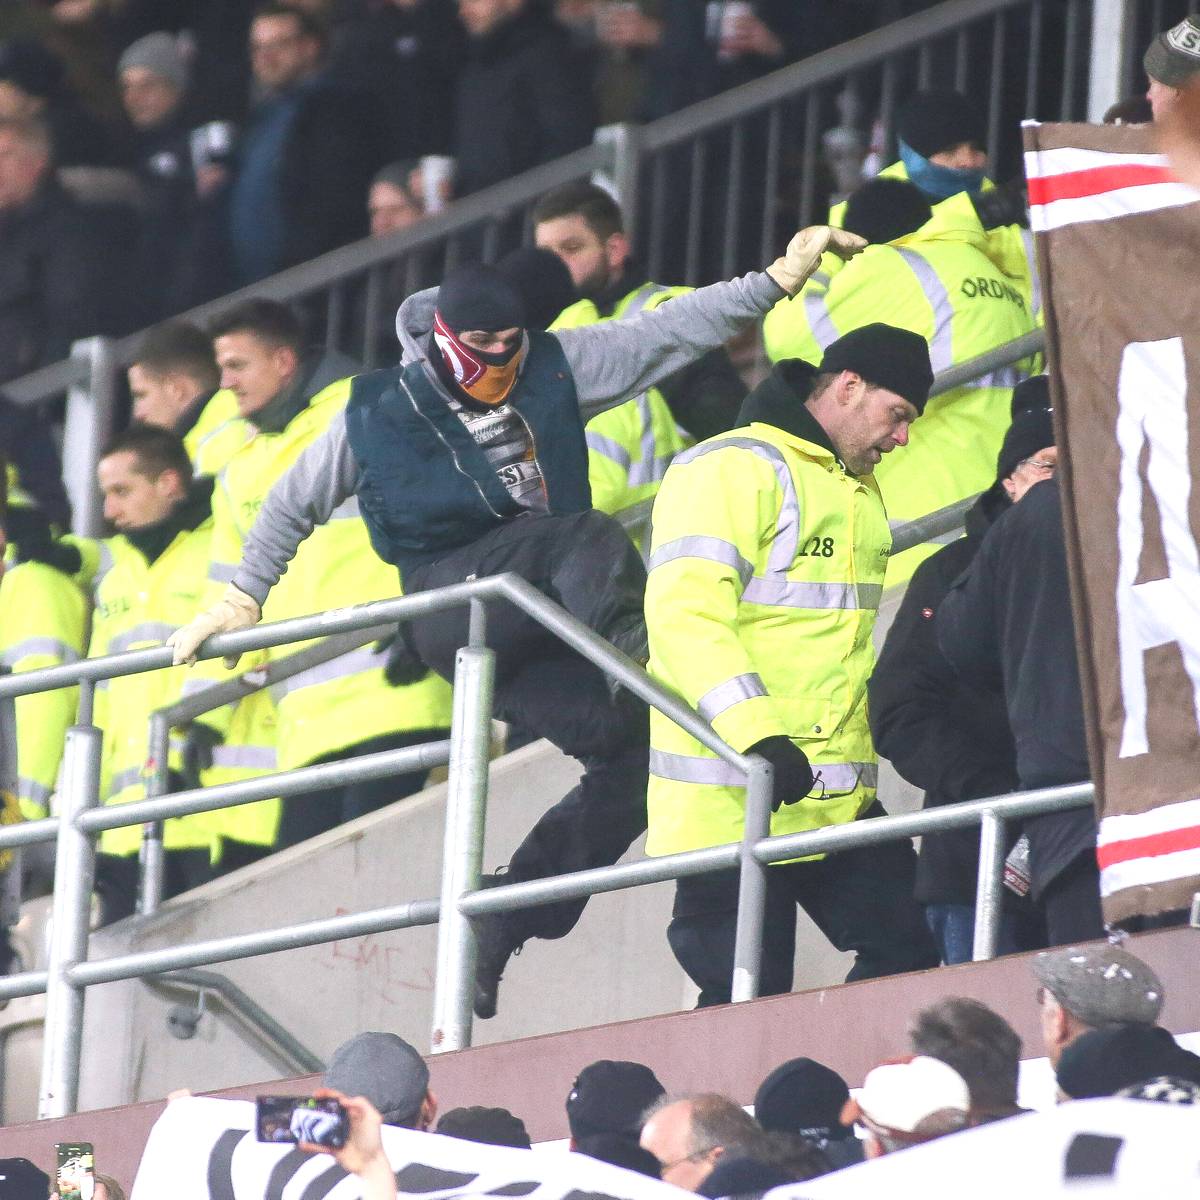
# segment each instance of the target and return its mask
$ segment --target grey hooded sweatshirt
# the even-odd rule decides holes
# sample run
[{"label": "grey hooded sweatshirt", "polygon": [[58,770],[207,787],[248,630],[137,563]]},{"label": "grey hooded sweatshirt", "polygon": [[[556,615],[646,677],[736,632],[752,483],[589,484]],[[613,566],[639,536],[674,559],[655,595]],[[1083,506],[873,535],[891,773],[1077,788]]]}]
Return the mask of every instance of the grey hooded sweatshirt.
[{"label": "grey hooded sweatshirt", "polygon": [[[760,318],[778,302],[784,291],[764,272],[754,272],[734,280],[718,283],[672,299],[670,303],[622,320],[554,332],[572,372],[583,422],[637,395],[723,343]],[[245,542],[242,562],[234,574],[233,584],[262,604],[305,538],[357,489],[360,473],[348,442],[344,420],[338,419],[310,445],[271,490]],[[422,370],[439,393],[451,399],[428,358],[437,289],[427,289],[406,299],[397,313],[397,331],[402,349],[401,366],[392,371]]]}]

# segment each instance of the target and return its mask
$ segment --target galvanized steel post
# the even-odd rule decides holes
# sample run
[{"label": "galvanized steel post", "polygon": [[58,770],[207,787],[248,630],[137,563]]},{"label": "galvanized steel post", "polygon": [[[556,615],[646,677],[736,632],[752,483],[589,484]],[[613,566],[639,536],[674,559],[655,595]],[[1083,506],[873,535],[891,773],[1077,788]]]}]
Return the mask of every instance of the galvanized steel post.
[{"label": "galvanized steel post", "polygon": [[90,906],[95,863],[95,848],[91,837],[76,826],[78,816],[98,805],[102,741],[101,731],[92,725],[76,725],[67,730],[64,753],[52,916],[52,935],[49,955],[41,1083],[39,1099],[39,1119],[59,1117],[73,1113],[77,1105],[85,989],[68,981],[67,970],[75,963],[86,960]]},{"label": "galvanized steel post", "polygon": [[977,883],[973,953],[973,961],[990,960],[996,956],[1003,903],[1002,891],[1004,866],[1006,854],[1005,819],[993,809],[986,809],[981,813],[979,868]]},{"label": "galvanized steel post", "polygon": [[[141,915],[150,915],[156,912],[162,901],[165,877],[164,825],[162,821],[152,821],[143,825],[143,834],[140,849],[140,869],[138,911]],[[163,712],[154,712],[149,723],[148,771],[145,789],[146,798],[153,799],[167,794],[169,783],[169,767],[170,721]]]},{"label": "galvanized steel post", "polygon": [[479,889],[485,824],[495,663],[494,653],[484,645],[484,603],[471,601],[471,645],[460,649],[456,657],[447,799],[431,1053],[441,1053],[467,1048],[471,1043],[477,942],[472,922],[459,908],[460,898]]},{"label": "galvanized steel post", "polygon": [[773,786],[773,767],[765,760],[753,755],[747,781],[744,835],[739,852],[740,871],[736,936],[731,994],[732,1002],[756,999],[759,991],[764,915],[768,866],[758,860],[754,853],[755,844],[769,835]]}]

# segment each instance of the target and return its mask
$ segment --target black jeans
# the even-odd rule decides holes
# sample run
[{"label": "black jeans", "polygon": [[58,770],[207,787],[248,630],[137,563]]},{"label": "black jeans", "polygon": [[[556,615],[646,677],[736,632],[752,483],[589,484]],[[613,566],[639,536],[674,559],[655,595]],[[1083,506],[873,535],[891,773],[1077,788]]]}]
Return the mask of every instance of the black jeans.
[{"label": "black jeans", "polygon": [[[835,948],[857,952],[847,982],[939,966],[939,955],[913,895],[916,859],[911,844],[905,840],[841,852],[820,860],[770,866],[768,876],[760,983],[760,995],[784,994],[792,989],[797,905],[802,906]],[[731,869],[678,880],[668,939],[677,960],[701,991],[698,1008],[730,1002],[736,928],[738,871]],[[878,802],[864,816],[887,815]]]},{"label": "black jeans", "polygon": [[[106,925],[133,914],[136,908],[139,877],[139,854],[115,855],[102,853],[97,855],[95,885],[102,901],[102,922]],[[169,849],[164,851],[164,877],[163,900],[170,899],[211,880],[215,874],[210,864],[210,851],[206,848],[191,849]]]},{"label": "black jeans", "polygon": [[1105,932],[1100,900],[1098,868],[1094,851],[1088,850],[1078,856],[1043,888],[1039,903],[1045,920],[1047,945],[1051,947],[1074,944],[1105,937]]},{"label": "black jeans", "polygon": [[[488,605],[487,644],[496,652],[496,715],[552,743],[584,765],[581,782],[539,819],[509,861],[507,881],[525,881],[614,863],[645,829],[649,715],[645,704],[622,689],[613,697],[602,672],[511,604]],[[623,529],[609,516],[593,511],[573,515],[526,514],[433,563],[405,574],[409,594],[510,571],[521,576],[603,636],[629,644],[644,636],[644,566]],[[411,641],[425,665],[452,680],[456,650],[467,643],[468,613],[461,608],[414,621]],[[532,907],[503,919],[514,944],[531,937],[561,938],[575,926],[587,900]]]}]

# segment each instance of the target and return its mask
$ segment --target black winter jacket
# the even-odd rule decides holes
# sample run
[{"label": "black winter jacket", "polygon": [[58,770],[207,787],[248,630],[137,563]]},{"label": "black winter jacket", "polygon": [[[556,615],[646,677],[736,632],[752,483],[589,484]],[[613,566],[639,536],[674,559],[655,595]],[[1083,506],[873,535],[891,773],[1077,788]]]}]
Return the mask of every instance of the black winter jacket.
[{"label": "black winter jacket", "polygon": [[96,258],[84,212],[54,179],[48,178],[25,207],[0,213],[0,381],[9,380],[66,356],[72,340],[100,332]]},{"label": "black winter jacket", "polygon": [[[983,686],[1002,689],[1016,745],[1018,775],[1023,790],[1067,784],[1090,779],[1058,485],[1053,479],[1036,484],[1016,506],[993,524],[968,570],[955,582],[938,611],[936,624],[940,648],[960,675]],[[1090,808],[1030,819],[1024,824],[1029,840],[1033,899],[1082,853],[1095,853],[1096,821]]]},{"label": "black winter jacket", "polygon": [[[937,646],[935,618],[950,587],[972,562],[989,527],[1011,506],[1003,494],[993,489],[982,496],[966,517],[967,536],[939,550],[916,569],[889,632],[868,688],[871,731],[878,752],[890,760],[903,778],[925,791],[925,809],[1017,790],[1016,756],[1003,696],[993,689],[959,677]],[[974,905],[978,864],[978,832],[974,828],[923,836],[914,892],[919,903]]]},{"label": "black winter jacket", "polygon": [[457,194],[466,195],[577,149],[590,139],[593,123],[589,81],[572,68],[573,54],[567,33],[546,14],[532,6],[482,37],[472,40],[456,91],[454,146]]}]

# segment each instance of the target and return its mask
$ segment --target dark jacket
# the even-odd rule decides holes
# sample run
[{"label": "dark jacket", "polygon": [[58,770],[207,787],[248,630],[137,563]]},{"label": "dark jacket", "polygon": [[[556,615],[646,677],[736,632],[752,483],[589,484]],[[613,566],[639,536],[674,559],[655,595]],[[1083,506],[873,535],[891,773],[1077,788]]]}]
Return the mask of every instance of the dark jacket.
[{"label": "dark jacket", "polygon": [[73,340],[98,332],[100,312],[94,250],[82,209],[53,178],[48,178],[28,204],[19,209],[0,212],[0,381],[12,379],[65,357]]},{"label": "dark jacket", "polygon": [[[878,753],[890,760],[903,778],[925,791],[924,808],[930,808],[1017,790],[1016,756],[1003,696],[989,687],[981,687],[958,676],[937,646],[935,618],[950,587],[972,562],[989,527],[1011,506],[1003,494],[991,489],[971,508],[966,521],[967,536],[937,551],[915,570],[889,632],[868,688],[871,730]],[[923,836],[916,875],[915,897],[922,904],[975,904],[979,837],[975,828]]]},{"label": "dark jacket", "polygon": [[454,154],[456,158],[456,192],[463,196],[586,145],[593,127],[589,81],[571,68],[572,52],[567,33],[533,4],[486,35],[470,41],[467,60],[459,77],[455,103]]},{"label": "dark jacket", "polygon": [[[972,565],[954,583],[938,611],[936,622],[939,647],[960,675],[979,686],[1002,689],[1016,745],[1017,771],[1023,790],[1085,781],[1090,778],[1058,484],[1052,479],[1035,485],[1013,509],[997,520],[984,539]],[[1096,851],[1095,815],[1089,808],[1030,819],[1024,824],[1029,840],[1033,898],[1080,855]]]}]

